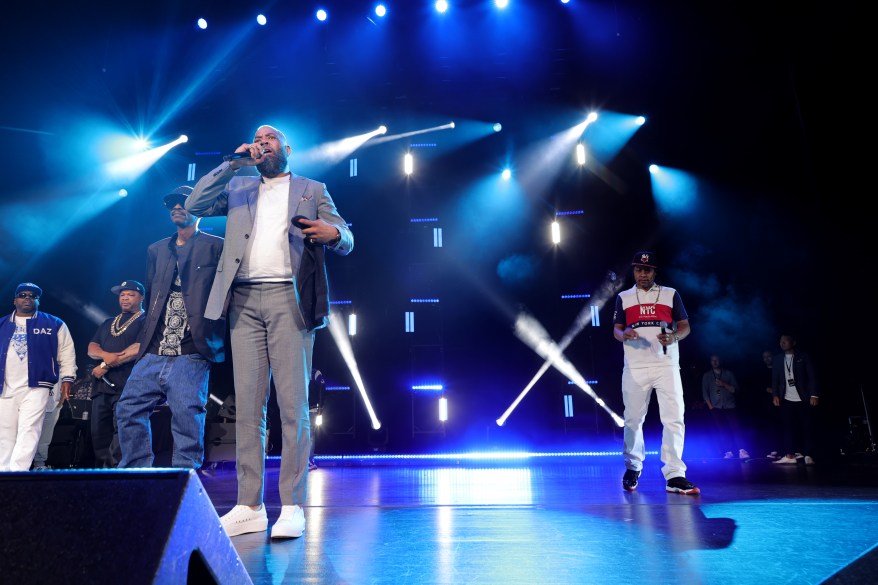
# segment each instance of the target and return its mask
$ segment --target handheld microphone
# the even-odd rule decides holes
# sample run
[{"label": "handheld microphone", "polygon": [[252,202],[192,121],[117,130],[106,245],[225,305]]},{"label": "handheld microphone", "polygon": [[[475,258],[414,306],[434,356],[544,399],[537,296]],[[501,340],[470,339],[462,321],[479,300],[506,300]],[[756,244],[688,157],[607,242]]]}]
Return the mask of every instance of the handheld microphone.
[{"label": "handheld microphone", "polygon": [[[241,152],[237,152],[229,154],[223,156],[223,160],[227,162],[233,160],[246,159],[253,158],[248,150]],[[264,150],[260,151],[260,157],[264,152]]]},{"label": "handheld microphone", "polygon": [[[662,321],[661,324],[661,333],[663,336],[666,335],[666,322]],[[662,344],[663,350],[663,352],[666,356],[667,352],[667,345]]]}]

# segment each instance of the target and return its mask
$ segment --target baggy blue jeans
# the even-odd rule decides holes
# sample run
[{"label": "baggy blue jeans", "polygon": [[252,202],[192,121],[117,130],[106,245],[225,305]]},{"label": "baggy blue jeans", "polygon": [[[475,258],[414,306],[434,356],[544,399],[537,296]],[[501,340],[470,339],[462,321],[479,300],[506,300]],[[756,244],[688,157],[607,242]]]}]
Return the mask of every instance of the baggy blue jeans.
[{"label": "baggy blue jeans", "polygon": [[122,455],[119,468],[151,467],[154,460],[150,422],[150,416],[155,408],[161,402],[166,399],[171,413],[171,427],[174,445],[171,466],[179,468],[199,469],[202,465],[204,456],[204,433],[210,362],[198,354],[178,356],[163,356],[147,353],[135,364],[116,407],[118,434]]}]

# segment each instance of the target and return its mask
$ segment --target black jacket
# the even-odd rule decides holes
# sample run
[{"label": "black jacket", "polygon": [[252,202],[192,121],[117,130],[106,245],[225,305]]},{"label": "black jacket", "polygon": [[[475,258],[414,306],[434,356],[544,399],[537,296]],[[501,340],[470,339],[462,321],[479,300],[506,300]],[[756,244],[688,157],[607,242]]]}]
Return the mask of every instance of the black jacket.
[{"label": "black jacket", "polygon": [[[809,402],[811,396],[819,396],[819,389],[813,363],[808,353],[795,349],[793,360],[793,377],[795,381],[795,387],[802,401]],[[783,399],[786,392],[786,384],[787,374],[784,353],[774,355],[772,370],[772,383],[773,395]]]},{"label": "black jacket", "polygon": [[[197,231],[189,242],[193,247],[179,266],[181,285],[190,331],[195,347],[203,357],[213,362],[224,362],[225,320],[207,319],[203,316],[223,246],[223,238]],[[177,262],[176,239],[176,235],[151,244],[148,249],[146,292],[144,306],[148,311],[140,340],[140,351],[138,359],[145,353],[155,332],[172,285]]]}]

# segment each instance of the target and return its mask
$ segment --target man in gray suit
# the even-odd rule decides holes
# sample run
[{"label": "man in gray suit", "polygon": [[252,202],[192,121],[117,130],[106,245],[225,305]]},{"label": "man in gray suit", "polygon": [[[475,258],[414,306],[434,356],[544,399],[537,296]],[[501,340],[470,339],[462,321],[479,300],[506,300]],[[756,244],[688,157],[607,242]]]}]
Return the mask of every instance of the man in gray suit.
[{"label": "man in gray suit", "polygon": [[[197,216],[227,216],[224,250],[204,315],[210,320],[229,316],[236,402],[236,467],[238,483],[237,505],[220,519],[229,536],[267,530],[268,519],[264,504],[264,483],[266,415],[270,383],[273,378],[282,424],[282,454],[279,482],[282,511],[271,532],[271,538],[295,538],[303,535],[310,443],[308,392],[315,330],[326,326],[329,313],[328,285],[325,266],[325,249],[347,256],[353,248],[353,236],[323,183],[289,173],[288,159],[291,150],[282,131],[266,124],[258,128],[252,141],[237,148],[240,157],[225,162],[199,180],[185,207]],[[255,166],[260,176],[235,176],[244,166]]]}]

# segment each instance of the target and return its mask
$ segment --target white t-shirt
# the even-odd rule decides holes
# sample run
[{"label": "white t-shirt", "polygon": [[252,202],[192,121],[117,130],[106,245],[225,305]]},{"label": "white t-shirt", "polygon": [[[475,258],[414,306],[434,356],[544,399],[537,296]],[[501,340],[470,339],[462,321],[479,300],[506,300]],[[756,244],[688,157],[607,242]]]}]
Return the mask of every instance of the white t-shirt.
[{"label": "white t-shirt", "polygon": [[252,234],[238,274],[238,280],[253,282],[287,282],[292,280],[292,271],[287,251],[289,244],[289,220],[288,206],[291,175],[286,175],[273,178],[264,178],[259,187],[258,200]]},{"label": "white t-shirt", "polygon": [[8,398],[29,389],[28,376],[28,353],[26,327],[27,317],[15,316],[15,331],[11,339],[7,353],[3,396]]},{"label": "white t-shirt", "polygon": [[785,354],[784,359],[784,363],[786,378],[786,387],[784,399],[790,401],[800,402],[801,398],[797,390],[794,385],[790,385],[790,380],[794,379],[793,373],[794,361],[794,354]]}]

